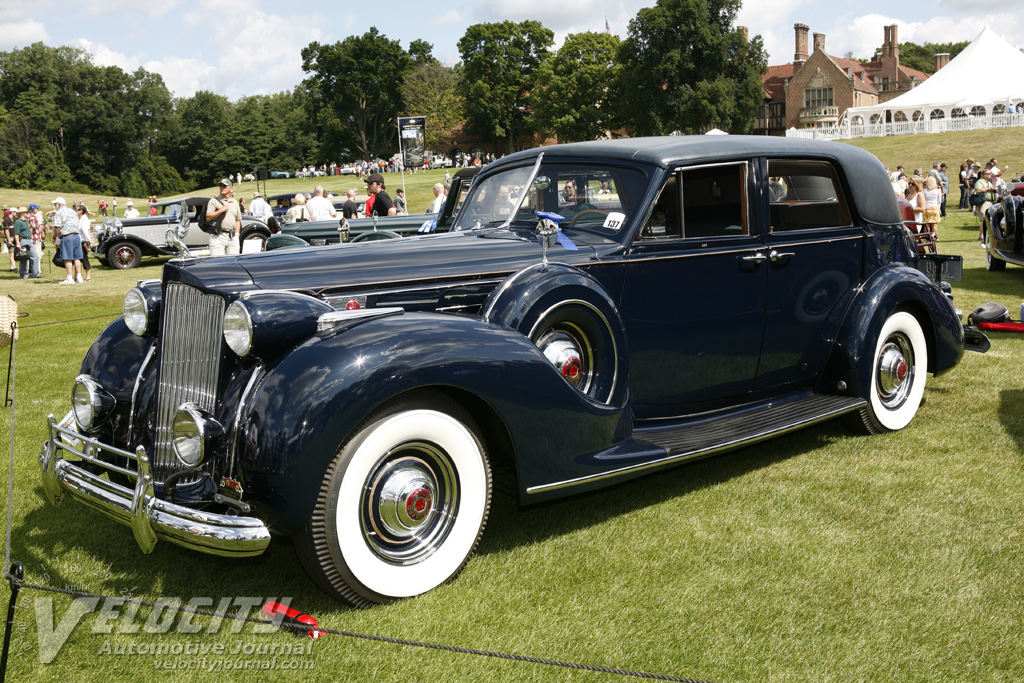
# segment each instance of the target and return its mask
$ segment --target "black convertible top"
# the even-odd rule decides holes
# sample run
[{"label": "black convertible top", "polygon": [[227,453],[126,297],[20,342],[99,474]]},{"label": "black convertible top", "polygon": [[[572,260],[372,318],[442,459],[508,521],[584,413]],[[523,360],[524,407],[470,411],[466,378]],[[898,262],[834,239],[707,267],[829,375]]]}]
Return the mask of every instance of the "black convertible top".
[{"label": "black convertible top", "polygon": [[896,224],[902,220],[889,177],[880,161],[871,153],[854,146],[837,142],[766,136],[696,135],[689,136],[641,137],[571,143],[532,149],[503,157],[495,166],[532,158],[542,151],[546,157],[596,158],[632,160],[667,168],[672,166],[714,160],[741,159],[762,156],[797,158],[827,158],[839,164],[862,218],[876,224]]}]

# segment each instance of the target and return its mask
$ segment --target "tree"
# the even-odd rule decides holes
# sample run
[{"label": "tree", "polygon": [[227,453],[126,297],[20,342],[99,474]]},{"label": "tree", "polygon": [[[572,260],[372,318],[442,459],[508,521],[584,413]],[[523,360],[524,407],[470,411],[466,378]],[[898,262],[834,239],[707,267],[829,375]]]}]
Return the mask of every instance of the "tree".
[{"label": "tree", "polygon": [[530,90],[534,87],[533,76],[553,41],[553,32],[536,21],[524,21],[519,23],[505,22],[470,25],[458,44],[464,67],[462,92],[465,98],[467,126],[469,130],[485,138],[504,139],[509,151],[513,150],[515,138],[528,132]]},{"label": "tree", "polygon": [[715,126],[734,133],[748,132],[752,127],[755,108],[763,99],[761,76],[766,70],[767,58],[760,35],[748,42],[733,24],[740,5],[740,0],[659,0],[654,7],[641,9],[630,23],[628,37],[621,45],[619,54],[622,67],[619,77],[617,112],[620,125],[633,135],[663,135],[677,130],[687,133],[698,133]]},{"label": "tree", "polygon": [[410,42],[410,46],[408,52],[416,65],[422,65],[430,63],[438,63],[436,59],[432,56],[433,45],[423,40],[416,39]]},{"label": "tree", "polygon": [[425,142],[427,149],[438,151],[455,144],[455,136],[465,123],[464,107],[465,103],[461,91],[461,69],[448,67],[435,61],[420,64],[414,68],[403,84],[401,89],[405,115],[410,116],[422,115],[426,118]]},{"label": "tree", "polygon": [[333,132],[337,139],[327,147],[322,148],[323,158],[338,158],[342,149],[350,146],[365,158],[389,156],[397,149],[397,117],[402,109],[400,87],[413,64],[413,60],[396,41],[389,40],[372,27],[364,36],[352,36],[330,46],[314,42],[302,49],[303,70],[311,75],[305,82],[311,95],[314,114],[330,112],[335,122],[331,131],[331,117],[320,121],[328,127],[317,132]]},{"label": "tree", "polygon": [[237,167],[225,165],[234,159],[224,159],[224,151],[229,145],[242,143],[232,139],[233,107],[226,97],[207,91],[198,91],[193,97],[177,100],[176,107],[178,113],[175,136],[167,145],[167,158],[191,187],[216,185],[217,180],[228,173],[237,172]]},{"label": "tree", "polygon": [[535,126],[540,132],[554,134],[562,142],[599,139],[605,137],[609,127],[610,95],[614,93],[614,87],[620,67],[617,62],[620,38],[604,33],[587,32],[569,35],[557,53],[550,55],[537,69],[532,97]]}]

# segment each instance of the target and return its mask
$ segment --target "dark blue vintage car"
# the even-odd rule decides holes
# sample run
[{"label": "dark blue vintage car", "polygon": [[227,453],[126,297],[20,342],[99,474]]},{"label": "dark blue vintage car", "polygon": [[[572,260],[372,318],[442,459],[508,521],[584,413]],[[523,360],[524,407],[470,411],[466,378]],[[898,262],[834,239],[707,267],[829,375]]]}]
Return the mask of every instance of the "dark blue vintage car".
[{"label": "dark blue vintage car", "polygon": [[[927,375],[951,371],[965,352],[965,332],[942,277],[956,273],[956,259],[920,255],[902,222],[885,170],[872,154],[841,144],[759,137],[671,137],[568,144],[515,153],[483,168],[448,234],[167,263],[161,281],[143,281],[125,297],[124,314],[93,343],[74,386],[72,412],[55,420],[41,454],[44,489],[54,504],[69,495],[129,525],[144,552],[162,539],[205,552],[241,556],[261,553],[273,534],[292,535],[308,574],[328,593],[359,606],[421,594],[455,577],[472,555],[488,519],[494,477],[510,477],[521,505],[571,495],[757,442],[840,415],[861,432],[883,432],[907,427],[921,404]],[[967,347],[984,351],[985,337],[972,333]]]}]

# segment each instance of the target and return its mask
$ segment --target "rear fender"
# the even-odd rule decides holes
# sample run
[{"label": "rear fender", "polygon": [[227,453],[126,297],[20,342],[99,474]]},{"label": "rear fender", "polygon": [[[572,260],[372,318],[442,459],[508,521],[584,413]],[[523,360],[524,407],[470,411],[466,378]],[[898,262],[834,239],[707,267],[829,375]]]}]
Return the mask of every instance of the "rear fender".
[{"label": "rear fender", "polygon": [[878,270],[863,286],[851,306],[836,338],[820,387],[823,391],[835,392],[840,381],[848,386],[842,393],[857,396],[867,396],[871,388],[873,357],[878,336],[886,319],[896,310],[905,310],[913,314],[920,323],[928,345],[928,371],[938,376],[954,367],[964,354],[964,331],[953,305],[939,289],[921,272],[901,263]]}]

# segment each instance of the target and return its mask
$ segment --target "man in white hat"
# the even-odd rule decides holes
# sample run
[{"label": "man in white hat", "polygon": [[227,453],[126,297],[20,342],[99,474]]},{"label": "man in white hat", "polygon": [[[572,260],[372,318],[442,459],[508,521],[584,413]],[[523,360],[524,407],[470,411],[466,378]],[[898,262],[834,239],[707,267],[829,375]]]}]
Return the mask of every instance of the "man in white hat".
[{"label": "man in white hat", "polygon": [[257,191],[253,193],[249,206],[249,214],[253,217],[265,222],[273,214],[271,207],[262,196],[260,192]]},{"label": "man in white hat", "polygon": [[126,218],[139,218],[141,214],[138,210],[134,208],[132,199],[128,199],[126,202],[126,206],[123,217]]},{"label": "man in white hat", "polygon": [[79,231],[79,217],[76,212],[67,207],[63,197],[57,197],[52,203],[54,210],[52,221],[55,227],[55,234],[59,239],[61,256],[64,261],[67,277],[58,284],[69,284],[82,283],[82,263],[83,253],[81,235]]}]

